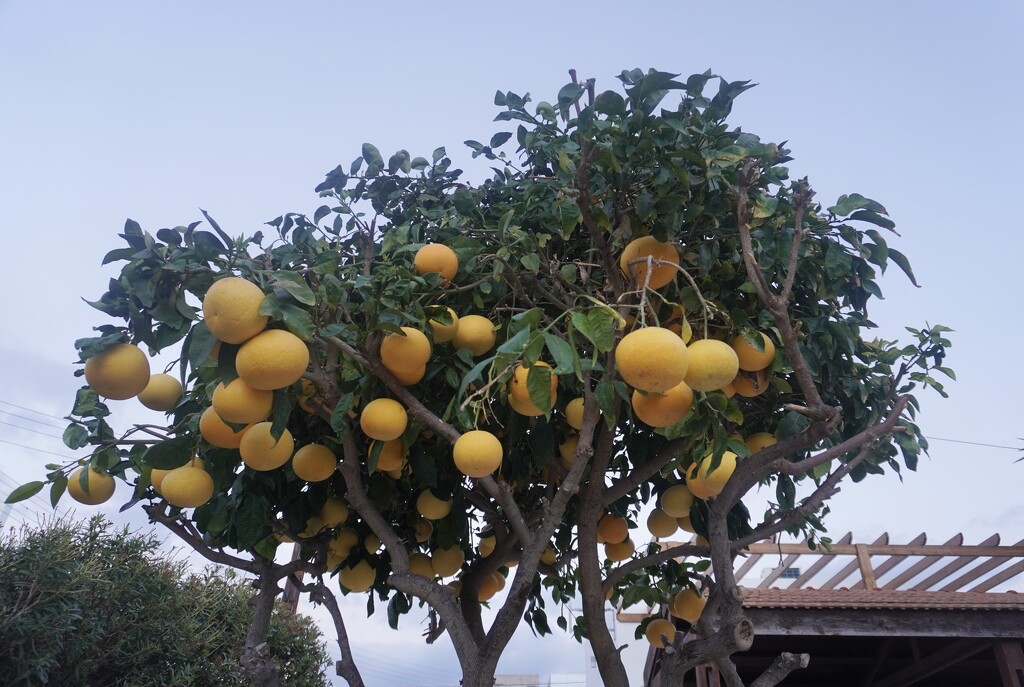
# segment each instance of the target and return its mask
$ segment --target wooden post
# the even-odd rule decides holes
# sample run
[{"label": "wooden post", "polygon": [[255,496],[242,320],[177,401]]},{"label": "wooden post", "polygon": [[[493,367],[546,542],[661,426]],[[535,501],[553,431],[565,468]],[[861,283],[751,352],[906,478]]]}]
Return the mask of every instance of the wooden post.
[{"label": "wooden post", "polygon": [[1024,651],[1020,642],[1007,640],[993,643],[993,648],[1003,687],[1024,687]]},{"label": "wooden post", "polygon": [[[289,576],[286,580],[285,588],[282,597],[282,604],[293,613],[297,613],[297,607],[301,592]],[[299,558],[300,554],[300,544],[297,542],[293,544],[291,560],[293,561]],[[298,572],[300,581],[305,573]]]}]

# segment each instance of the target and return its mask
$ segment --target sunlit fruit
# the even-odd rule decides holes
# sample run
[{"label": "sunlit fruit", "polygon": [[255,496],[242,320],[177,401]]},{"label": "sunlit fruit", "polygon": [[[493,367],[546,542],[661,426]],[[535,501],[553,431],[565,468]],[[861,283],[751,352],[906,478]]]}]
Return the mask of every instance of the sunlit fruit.
[{"label": "sunlit fruit", "polygon": [[606,543],[617,544],[625,541],[628,536],[628,522],[623,518],[610,514],[605,514],[599,521],[597,527],[597,533],[598,541]]},{"label": "sunlit fruit", "polygon": [[694,399],[693,392],[685,381],[680,383],[663,393],[651,393],[645,394],[639,391],[634,391],[632,395],[632,407],[636,416],[646,424],[656,428],[668,427],[679,422],[688,414],[692,407]]},{"label": "sunlit fruit", "polygon": [[495,344],[497,335],[493,323],[485,317],[478,315],[465,315],[460,318],[457,332],[453,340],[453,344],[456,349],[467,348],[476,357],[480,356],[489,351]]},{"label": "sunlit fruit", "polygon": [[741,335],[734,337],[731,344],[738,357],[740,370],[755,372],[764,369],[773,363],[775,355],[775,345],[764,333],[759,333],[763,343],[763,350],[759,351]]},{"label": "sunlit fruit", "polygon": [[456,545],[446,549],[439,549],[434,551],[431,558],[434,571],[441,577],[448,577],[458,572],[461,568],[465,561],[465,555],[461,548]]},{"label": "sunlit fruit", "polygon": [[663,539],[672,536],[678,529],[678,525],[675,518],[669,515],[663,509],[654,509],[649,515],[647,519],[647,529],[656,538]]},{"label": "sunlit fruit", "polygon": [[680,484],[669,487],[662,495],[660,506],[669,516],[676,518],[689,515],[692,506],[694,501],[694,495],[687,485]]},{"label": "sunlit fruit", "polygon": [[385,367],[394,374],[400,373],[408,375],[424,367],[431,355],[431,345],[426,335],[418,329],[411,327],[401,327],[401,334],[392,332],[383,337],[380,347],[380,358]]},{"label": "sunlit fruit", "polygon": [[725,342],[712,339],[701,339],[688,344],[689,364],[685,377],[686,382],[694,391],[715,391],[723,388],[735,378],[739,368],[738,359],[734,350]]},{"label": "sunlit fruit", "polygon": [[739,373],[734,379],[732,384],[736,394],[743,397],[752,398],[760,395],[766,392],[769,387],[768,375],[765,370],[760,370],[752,373],[744,372]]},{"label": "sunlit fruit", "polygon": [[419,494],[416,501],[416,509],[423,517],[429,520],[439,520],[447,516],[451,509],[453,504],[452,499],[443,500],[434,495],[434,494],[429,488]]},{"label": "sunlit fruit", "polygon": [[443,284],[449,284],[457,273],[459,264],[457,254],[449,247],[438,243],[432,243],[424,246],[418,250],[414,257],[414,267],[417,273],[421,275],[431,273],[437,273],[441,275]]},{"label": "sunlit fruit", "polygon": [[620,375],[627,384],[642,391],[659,393],[667,391],[682,382],[686,375],[689,362],[687,347],[679,336],[667,329],[656,327],[645,327],[626,334],[621,340],[615,350],[615,363]]},{"label": "sunlit fruit", "polygon": [[342,567],[339,572],[338,576],[340,585],[349,592],[358,593],[364,592],[370,589],[373,585],[376,579],[376,570],[371,566],[369,562],[363,560],[350,567]]},{"label": "sunlit fruit", "polygon": [[[688,480],[688,484],[693,481],[689,488],[698,497],[704,499],[716,496],[724,489],[726,483],[733,473],[736,467],[736,454],[730,451],[725,451],[718,465],[712,469],[713,460],[711,456],[707,456],[691,468],[689,475],[694,475],[697,480]],[[709,494],[709,496],[702,496],[698,491]]]},{"label": "sunlit fruit", "polygon": [[264,390],[274,390],[287,387],[299,380],[309,364],[309,351],[306,345],[300,338],[285,330],[276,329],[263,331],[247,341],[239,348],[235,362],[237,374],[251,387]]},{"label": "sunlit fruit", "polygon": [[125,343],[117,343],[97,355],[87,359],[85,363],[85,382],[99,395],[112,400],[125,400],[136,396],[146,388],[150,378],[150,365],[145,353],[139,347]]},{"label": "sunlit fruit", "polygon": [[144,406],[152,410],[167,412],[174,409],[182,395],[182,385],[178,379],[170,375],[161,373],[150,376],[147,385],[137,396],[140,403]]},{"label": "sunlit fruit", "polygon": [[269,471],[283,466],[292,455],[294,447],[293,437],[287,428],[283,429],[281,436],[277,438],[273,437],[271,432],[272,422],[262,422],[254,425],[246,431],[239,445],[239,450],[243,461],[249,468],[259,471]]},{"label": "sunlit fruit", "polygon": [[491,433],[483,430],[472,430],[461,435],[456,441],[453,447],[453,456],[456,467],[464,475],[475,478],[479,478],[492,474],[501,464],[503,456],[503,448],[499,439]]},{"label": "sunlit fruit", "polygon": [[509,394],[508,399],[510,407],[518,414],[528,417],[537,417],[545,414],[544,411],[539,408],[529,401],[522,402],[518,400],[513,396]]},{"label": "sunlit fruit", "polygon": [[647,626],[645,631],[645,635],[649,643],[658,650],[674,644],[676,637],[677,631],[674,624],[668,619],[659,618],[650,622]]},{"label": "sunlit fruit", "polygon": [[200,433],[207,442],[218,448],[235,449],[239,448],[242,438],[252,425],[245,426],[236,431],[222,420],[211,405],[200,417],[199,427]]},{"label": "sunlit fruit", "polygon": [[253,388],[240,378],[235,378],[226,385],[222,382],[218,384],[213,393],[212,400],[212,406],[220,418],[226,422],[242,424],[249,424],[265,420],[270,416],[273,406],[274,395],[272,391]]},{"label": "sunlit fruit", "polygon": [[670,613],[674,616],[690,623],[695,623],[699,618],[706,604],[706,600],[704,596],[692,588],[687,587],[674,595],[671,600],[669,606]]},{"label": "sunlit fruit", "polygon": [[[679,254],[674,245],[661,242],[652,236],[646,236],[631,241],[624,249],[620,259],[620,268],[630,279],[637,288],[643,287],[646,283],[649,288],[658,289],[672,282],[678,271],[677,267],[680,260]],[[647,281],[648,267],[647,262],[630,264],[635,260],[649,257],[669,264],[656,264],[650,271],[650,279]]]},{"label": "sunlit fruit", "polygon": [[186,465],[169,471],[162,481],[160,493],[171,505],[183,508],[194,508],[202,505],[209,501],[213,494],[214,484],[212,477],[203,469]]},{"label": "sunlit fruit", "polygon": [[717,492],[706,485],[700,475],[700,463],[694,463],[686,470],[686,487],[695,497],[704,500],[717,496]]},{"label": "sunlit fruit", "polygon": [[326,446],[319,444],[307,444],[296,451],[292,459],[292,468],[297,477],[308,482],[319,482],[328,479],[335,473],[338,461],[334,452]]},{"label": "sunlit fruit", "polygon": [[451,307],[445,307],[451,322],[446,324],[437,318],[431,318],[429,321],[432,331],[432,338],[435,343],[447,343],[453,341],[457,333],[459,326],[459,317]]},{"label": "sunlit fruit", "polygon": [[629,537],[620,543],[605,543],[605,557],[612,562],[620,562],[629,559],[635,551],[635,544]]},{"label": "sunlit fruit", "polygon": [[398,382],[404,386],[410,386],[419,382],[423,379],[426,373],[426,367],[425,365],[408,372],[393,371],[392,373]]},{"label": "sunlit fruit", "polygon": [[379,398],[369,402],[363,409],[359,417],[361,430],[370,438],[385,441],[390,441],[401,436],[407,427],[408,417],[405,408],[396,400],[385,398]]},{"label": "sunlit fruit", "polygon": [[203,300],[202,307],[206,326],[218,340],[231,344],[239,344],[249,339],[265,329],[269,317],[258,314],[265,295],[262,290],[255,284],[239,277],[228,277],[216,281],[208,290]]},{"label": "sunlit fruit", "polygon": [[[80,503],[87,505],[96,505],[104,503],[111,498],[115,490],[115,479],[108,474],[102,473],[90,467],[81,467],[76,469],[68,475],[67,491],[71,498]],[[86,486],[82,486],[82,473],[87,469]]]}]

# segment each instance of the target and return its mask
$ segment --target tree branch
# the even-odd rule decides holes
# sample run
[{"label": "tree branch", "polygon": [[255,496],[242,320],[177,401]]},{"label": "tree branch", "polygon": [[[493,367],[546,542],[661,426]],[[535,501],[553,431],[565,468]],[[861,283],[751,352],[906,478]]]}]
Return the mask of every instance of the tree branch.
[{"label": "tree branch", "polygon": [[326,607],[334,623],[340,654],[340,659],[336,664],[336,673],[348,683],[350,687],[364,687],[363,681],[355,663],[341,610],[334,594],[324,583],[321,578],[310,592],[311,600],[321,603]]}]

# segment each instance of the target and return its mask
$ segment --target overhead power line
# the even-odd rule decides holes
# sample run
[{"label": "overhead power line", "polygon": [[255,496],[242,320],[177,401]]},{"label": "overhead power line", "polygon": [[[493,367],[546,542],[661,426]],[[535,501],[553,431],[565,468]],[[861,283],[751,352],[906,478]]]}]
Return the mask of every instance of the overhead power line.
[{"label": "overhead power line", "polygon": [[28,417],[0,409],[0,413],[23,420],[49,427],[57,429],[63,429],[64,426]]},{"label": "overhead power line", "polygon": [[6,405],[47,417],[59,420],[64,420],[65,418],[41,411],[6,401],[0,399],[0,404]]},{"label": "overhead power line", "polygon": [[75,457],[41,449],[27,445],[0,439],[0,443],[7,444],[34,451],[59,457],[66,460],[75,460]]},{"label": "overhead power line", "polygon": [[927,436],[924,438],[931,440],[942,441],[979,446],[1012,450],[1024,450],[1024,445],[1016,447],[963,440],[944,438]]},{"label": "overhead power line", "polygon": [[0,424],[1,424],[16,428],[22,431],[29,432],[41,435],[58,439],[63,439],[60,435],[53,434],[51,433],[20,426],[15,424],[0,420]]}]

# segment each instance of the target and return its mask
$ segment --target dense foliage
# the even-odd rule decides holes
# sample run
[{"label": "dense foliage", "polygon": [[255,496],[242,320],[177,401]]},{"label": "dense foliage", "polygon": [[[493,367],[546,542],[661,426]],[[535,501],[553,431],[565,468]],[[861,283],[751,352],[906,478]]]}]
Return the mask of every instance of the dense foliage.
[{"label": "dense foliage", "polygon": [[[7,686],[43,685],[76,686],[188,687],[248,685],[239,672],[237,659],[253,612],[249,603],[252,593],[244,580],[210,570],[202,574],[188,574],[184,560],[168,560],[154,538],[117,529],[99,516],[87,522],[51,521],[35,528],[11,531],[0,540],[0,672]],[[308,618],[280,610],[274,617],[268,642],[284,669],[283,685],[294,687],[326,687],[324,667],[328,658],[317,629]]]}]

